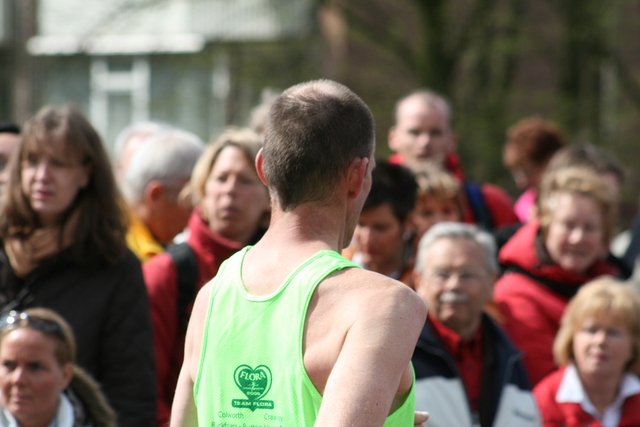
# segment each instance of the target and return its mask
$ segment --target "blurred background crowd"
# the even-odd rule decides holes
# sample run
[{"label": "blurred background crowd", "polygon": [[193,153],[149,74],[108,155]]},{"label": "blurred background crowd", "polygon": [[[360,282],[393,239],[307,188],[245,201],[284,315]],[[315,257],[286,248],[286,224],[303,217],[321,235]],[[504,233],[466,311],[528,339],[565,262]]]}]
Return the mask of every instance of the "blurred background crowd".
[{"label": "blurred background crowd", "polygon": [[[452,1],[130,0],[102,2],[96,0],[0,1],[0,391],[3,410],[0,425],[111,425],[166,426],[182,358],[186,327],[194,297],[227,257],[259,239],[269,225],[269,194],[254,167],[270,105],[284,87],[313,78],[331,78],[348,85],[370,106],[377,123],[376,160],[371,190],[345,256],[365,268],[403,281],[424,299],[431,311],[414,354],[417,409],[432,412],[427,426],[555,425],[594,421],[604,426],[640,425],[640,298],[640,240],[638,142],[640,119],[640,45],[622,42],[637,36],[640,7],[634,1]],[[32,367],[35,363],[48,367],[45,378]]]}]

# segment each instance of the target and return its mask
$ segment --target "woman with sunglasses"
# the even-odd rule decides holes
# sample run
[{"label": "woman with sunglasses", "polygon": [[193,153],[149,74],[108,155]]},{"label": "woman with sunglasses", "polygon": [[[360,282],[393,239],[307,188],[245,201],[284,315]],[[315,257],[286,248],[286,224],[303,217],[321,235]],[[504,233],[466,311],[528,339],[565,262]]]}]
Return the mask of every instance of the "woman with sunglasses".
[{"label": "woman with sunglasses", "polygon": [[0,413],[0,427],[115,427],[115,416],[95,382],[79,368],[75,366],[76,345],[70,326],[56,313],[47,309],[36,308],[21,312],[12,311],[0,319],[0,402],[2,406]]},{"label": "woman with sunglasses", "polygon": [[21,141],[9,165],[9,177],[0,214],[0,312],[5,313],[12,309],[23,310],[29,307],[45,307],[55,310],[72,326],[78,345],[78,365],[84,368],[100,383],[107,398],[118,415],[120,427],[154,426],[155,399],[152,334],[148,300],[139,261],[125,246],[126,217],[121,208],[110,162],[97,133],[83,115],[75,109],[66,107],[45,107],[25,124]]}]

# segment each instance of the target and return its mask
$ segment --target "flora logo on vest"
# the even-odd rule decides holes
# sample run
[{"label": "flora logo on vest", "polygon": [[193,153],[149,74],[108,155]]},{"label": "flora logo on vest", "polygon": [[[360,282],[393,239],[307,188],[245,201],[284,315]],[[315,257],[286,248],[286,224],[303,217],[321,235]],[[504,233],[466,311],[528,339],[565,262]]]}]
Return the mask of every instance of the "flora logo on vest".
[{"label": "flora logo on vest", "polygon": [[234,380],[236,385],[245,395],[248,399],[232,399],[232,406],[238,408],[247,408],[254,412],[257,409],[274,409],[274,401],[261,400],[270,390],[272,383],[272,375],[270,369],[264,365],[259,365],[254,369],[248,365],[244,364],[237,367],[234,372]]}]

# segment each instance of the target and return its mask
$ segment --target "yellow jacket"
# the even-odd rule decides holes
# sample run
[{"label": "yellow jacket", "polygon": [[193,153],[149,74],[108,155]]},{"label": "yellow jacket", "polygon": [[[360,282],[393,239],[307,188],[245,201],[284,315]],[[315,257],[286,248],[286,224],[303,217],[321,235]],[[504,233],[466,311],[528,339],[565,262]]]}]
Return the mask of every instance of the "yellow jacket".
[{"label": "yellow jacket", "polygon": [[127,245],[131,250],[139,259],[141,263],[150,259],[154,256],[164,251],[164,247],[157,241],[146,226],[134,213],[129,210],[129,228],[126,237]]}]

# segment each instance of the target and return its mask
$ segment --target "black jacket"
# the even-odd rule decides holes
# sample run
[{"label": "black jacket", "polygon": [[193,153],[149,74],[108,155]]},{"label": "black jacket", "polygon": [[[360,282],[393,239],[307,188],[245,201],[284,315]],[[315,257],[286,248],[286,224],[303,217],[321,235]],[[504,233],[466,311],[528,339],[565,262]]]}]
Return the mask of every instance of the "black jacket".
[{"label": "black jacket", "polygon": [[[482,329],[483,367],[478,419],[479,425],[484,427],[539,426],[540,422],[538,411],[519,352],[504,333],[487,315],[482,314]],[[416,410],[425,410],[431,413],[426,426],[472,426],[474,417],[471,412],[465,390],[454,360],[447,352],[443,344],[436,335],[427,320],[419,338],[412,358],[416,379]]]},{"label": "black jacket", "polygon": [[15,276],[2,245],[0,243],[0,305],[3,313],[13,309],[22,310],[32,307],[45,307],[60,313],[72,327],[77,343],[77,364],[88,372],[100,384],[109,403],[117,414],[119,427],[150,427],[155,425],[156,388],[155,384],[154,359],[149,303],[139,261],[129,249],[120,260],[113,265],[91,266],[78,265],[71,259],[71,247],[47,259],[22,279]]}]

